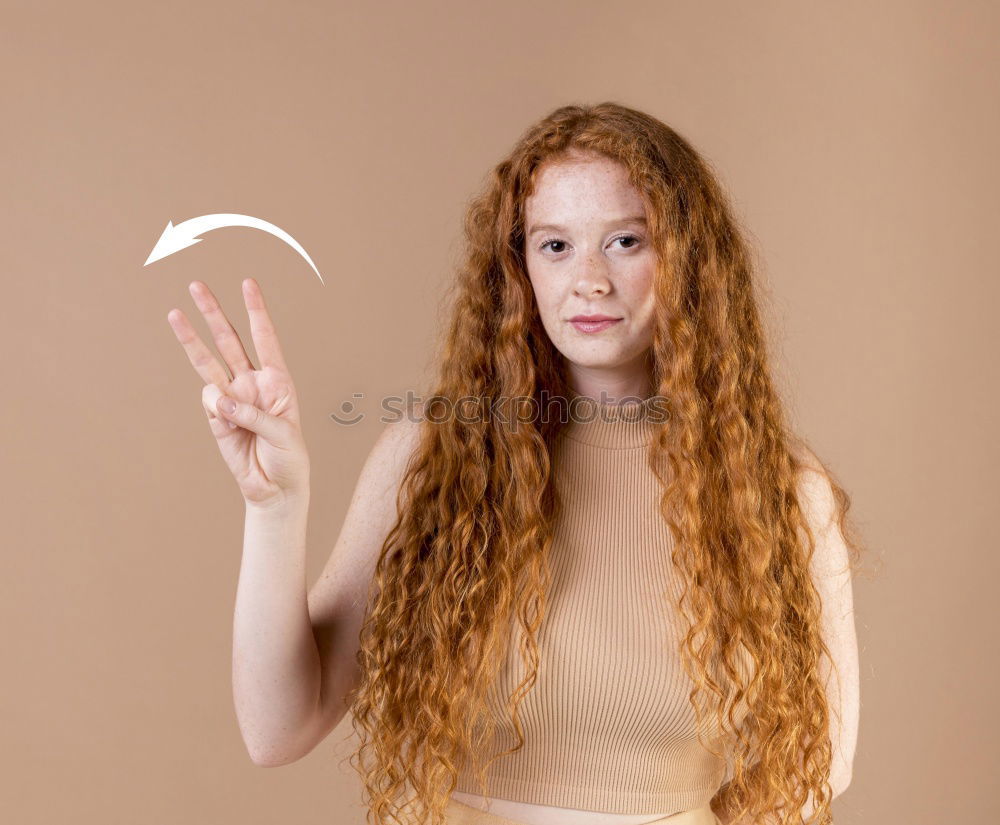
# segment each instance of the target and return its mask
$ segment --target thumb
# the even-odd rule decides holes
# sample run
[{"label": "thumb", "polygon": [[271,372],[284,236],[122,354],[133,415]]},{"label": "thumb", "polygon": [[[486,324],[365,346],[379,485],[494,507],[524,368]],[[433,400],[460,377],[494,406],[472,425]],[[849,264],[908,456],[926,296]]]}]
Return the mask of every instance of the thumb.
[{"label": "thumb", "polygon": [[238,426],[261,436],[269,442],[276,445],[284,445],[288,439],[288,422],[267,413],[254,405],[241,402],[224,394],[220,394],[216,401],[215,406],[221,418],[234,423]]}]

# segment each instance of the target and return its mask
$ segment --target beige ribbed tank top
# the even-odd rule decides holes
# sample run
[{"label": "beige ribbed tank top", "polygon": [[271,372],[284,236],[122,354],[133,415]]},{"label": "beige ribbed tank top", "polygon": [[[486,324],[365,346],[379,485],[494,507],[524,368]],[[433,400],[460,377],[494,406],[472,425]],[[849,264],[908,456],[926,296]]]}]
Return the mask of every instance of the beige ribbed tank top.
[{"label": "beige ribbed tank top", "polygon": [[[656,398],[616,405],[576,396],[571,419],[553,453],[553,469],[562,505],[551,550],[552,581],[538,638],[540,658],[538,679],[518,708],[525,739],[522,750],[494,761],[486,773],[488,796],[529,803],[625,814],[678,812],[707,804],[725,779],[725,763],[698,742],[694,713],[687,696],[693,686],[683,670],[677,649],[682,582],[670,559],[673,539],[658,510],[660,484],[646,463],[649,440],[663,419]],[[518,740],[503,704],[526,674],[518,649],[521,633],[517,622],[498,683],[489,689],[490,713],[499,731],[485,758],[513,746]],[[482,793],[469,764],[458,775],[457,792]]]}]

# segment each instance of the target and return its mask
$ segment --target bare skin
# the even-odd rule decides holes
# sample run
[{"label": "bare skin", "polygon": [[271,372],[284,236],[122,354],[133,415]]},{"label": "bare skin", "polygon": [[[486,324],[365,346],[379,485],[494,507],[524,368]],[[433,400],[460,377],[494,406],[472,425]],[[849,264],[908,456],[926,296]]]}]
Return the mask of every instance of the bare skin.
[{"label": "bare skin", "polygon": [[[536,189],[525,205],[527,269],[543,324],[554,345],[566,359],[573,388],[579,394],[610,401],[627,397],[647,398],[653,390],[645,356],[652,342],[655,259],[642,223],[629,219],[644,215],[642,196],[631,186],[624,168],[607,158],[576,152],[572,159],[541,168]],[[824,606],[824,637],[843,680],[843,689],[828,675],[828,694],[835,721],[831,725],[834,759],[830,778],[834,797],[849,786],[859,718],[858,655],[846,545],[839,531],[831,526],[832,498],[821,472],[807,474],[802,483],[802,498],[818,537],[812,572]],[[642,825],[674,813],[627,815],[555,807],[492,798],[491,812],[531,825]],[[568,320],[578,314],[605,314],[621,320],[599,333],[581,333]],[[455,800],[485,810],[486,799],[476,794],[453,792]],[[750,825],[735,821],[729,810],[714,813],[719,825]],[[806,819],[814,809],[811,798],[802,809]]]},{"label": "bare skin", "polygon": [[[652,392],[649,356],[653,335],[655,302],[654,279],[658,259],[647,232],[645,206],[639,191],[631,185],[624,167],[608,158],[577,152],[567,159],[546,163],[538,172],[535,190],[525,203],[525,255],[527,271],[543,326],[553,345],[565,358],[574,390],[579,394],[610,401],[626,397],[647,398]],[[578,315],[607,315],[620,320],[600,332],[581,332],[569,320]]]},{"label": "bare skin", "polygon": [[[305,585],[306,527],[309,499],[309,459],[301,430],[297,394],[258,283],[248,278],[241,285],[260,367],[256,368],[211,290],[202,281],[188,285],[223,360],[217,360],[180,309],[172,309],[166,317],[195,371],[204,382],[200,399],[219,450],[247,504],[243,552],[234,618],[233,693],[241,733],[253,763],[264,768],[288,764],[311,752],[340,722],[349,709],[342,698],[358,683],[357,651],[366,589],[371,580],[377,555],[396,517],[395,498],[405,465],[416,444],[420,418],[409,416],[387,425],[372,448],[360,474],[340,533],[322,573],[308,593]],[[224,396],[238,402],[235,413],[224,410]]]},{"label": "bare skin", "polygon": [[[307,593],[304,584],[304,535],[309,496],[309,460],[301,430],[297,396],[258,284],[247,278],[242,287],[260,366],[257,370],[208,286],[193,281],[190,292],[208,325],[225,366],[209,350],[180,310],[172,309],[167,318],[194,369],[204,382],[202,404],[220,451],[247,504],[247,522],[234,629],[234,691],[240,727],[255,765],[286,765],[309,753],[339,724],[348,710],[341,698],[358,683],[356,655],[365,594],[381,544],[396,518],[395,501],[401,477],[418,439],[419,422],[407,417],[384,428],[361,471],[341,532],[320,577]],[[627,219],[641,213],[643,203],[618,166],[593,159],[543,169],[539,188],[527,204],[527,225],[557,223],[564,231],[528,235],[527,266],[545,328],[568,362],[575,392],[597,398],[647,397],[652,390],[644,363],[651,339],[653,259],[641,225]],[[817,556],[835,572],[818,576],[831,629],[827,633],[849,688],[837,703],[845,734],[839,739],[835,795],[849,784],[857,722],[857,658],[848,579],[840,570],[843,542],[832,530]],[[530,825],[643,825],[674,813],[612,814],[491,798],[490,811]],[[568,320],[577,314],[605,313],[621,320],[600,333],[581,333]],[[455,800],[482,809],[488,800],[475,794],[454,792]],[[240,403],[232,415],[220,406],[224,394]]]},{"label": "bare skin", "polygon": [[[365,464],[339,539],[319,580],[303,599],[304,611],[294,586],[274,588],[289,594],[279,606],[251,594],[243,600],[244,635],[234,643],[234,690],[241,729],[255,763],[266,767],[288,764],[310,752],[340,722],[348,708],[337,700],[360,679],[354,659],[362,615],[362,592],[372,574],[376,555],[393,519],[395,494],[406,459],[415,445],[416,424],[406,419],[386,428]],[[616,170],[603,163],[548,169],[528,212],[530,219],[561,222],[569,231],[562,242],[528,252],[529,268],[545,324],[570,361],[576,390],[584,395],[646,396],[650,388],[641,361],[650,338],[652,257],[634,222],[612,226],[599,217],[642,215],[642,203]],[[215,358],[179,309],[172,310],[167,317],[196,372],[205,382],[201,400],[222,455],[239,486],[248,507],[244,566],[252,573],[257,557],[284,551],[273,543],[302,541],[309,495],[309,458],[301,432],[297,395],[259,286],[248,278],[242,288],[261,369],[256,369],[214,295],[204,283],[192,282],[190,292],[206,321],[226,367]],[[614,814],[492,799],[492,811],[531,825],[642,825],[673,812],[636,815]],[[576,331],[567,321],[575,313],[605,312],[624,317],[617,329],[588,336]],[[258,651],[260,629],[277,625],[287,628],[284,641],[300,650],[300,655],[278,667],[279,651]],[[299,568],[305,546],[287,552],[290,564],[279,573],[273,567],[255,577],[273,580]],[[226,413],[220,405],[223,394],[242,403],[238,416]],[[481,808],[486,800],[473,794],[454,793],[456,800]],[[263,681],[279,686],[267,697],[253,687]],[[316,647],[310,648],[302,617],[306,615]]]},{"label": "bare skin", "polygon": [[[536,188],[525,204],[526,263],[540,315],[548,336],[567,361],[573,389],[580,394],[609,402],[628,397],[647,398],[652,390],[647,358],[652,341],[656,255],[646,235],[644,202],[620,164],[604,157],[577,153],[572,160],[548,164],[539,170]],[[646,814],[618,814],[543,805],[493,798],[490,811],[529,825],[642,825],[677,812]],[[590,334],[577,330],[569,320],[577,315],[608,315],[622,320],[602,331]],[[455,800],[485,810],[486,798],[474,793],[453,792]]]},{"label": "bare skin", "polygon": [[[173,309],[168,315],[168,320],[194,369],[205,383],[203,390],[203,406],[222,457],[233,474],[246,501],[256,507],[273,507],[307,492],[309,471],[308,454],[300,431],[300,414],[295,388],[284,359],[274,326],[268,313],[259,287],[253,279],[247,279],[242,286],[255,347],[262,364],[259,369],[254,367],[241,341],[211,290],[202,281],[191,282],[189,291],[208,325],[226,367],[210,351],[181,310]],[[260,411],[253,429],[238,425],[236,419],[219,406],[222,395]]]}]

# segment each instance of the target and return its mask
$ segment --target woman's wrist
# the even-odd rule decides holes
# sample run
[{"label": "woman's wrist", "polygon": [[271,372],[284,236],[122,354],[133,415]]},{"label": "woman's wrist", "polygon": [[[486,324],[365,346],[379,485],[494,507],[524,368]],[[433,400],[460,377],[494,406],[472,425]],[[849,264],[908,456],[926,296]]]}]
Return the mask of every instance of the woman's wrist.
[{"label": "woman's wrist", "polygon": [[257,515],[262,515],[280,517],[296,514],[308,510],[310,497],[310,490],[306,488],[300,491],[286,492],[273,499],[262,501],[255,501],[244,499],[246,511]]}]

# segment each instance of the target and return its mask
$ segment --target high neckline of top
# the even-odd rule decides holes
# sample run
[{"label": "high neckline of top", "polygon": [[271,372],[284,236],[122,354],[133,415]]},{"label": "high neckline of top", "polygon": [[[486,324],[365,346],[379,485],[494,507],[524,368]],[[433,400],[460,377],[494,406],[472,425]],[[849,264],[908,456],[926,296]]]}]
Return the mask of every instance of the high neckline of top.
[{"label": "high neckline of top", "polygon": [[619,400],[603,401],[587,396],[571,393],[568,399],[568,419],[564,429],[565,436],[575,441],[606,448],[634,448],[648,445],[653,435],[667,419],[666,399],[662,396],[654,395],[643,399],[636,396],[627,396]]}]

